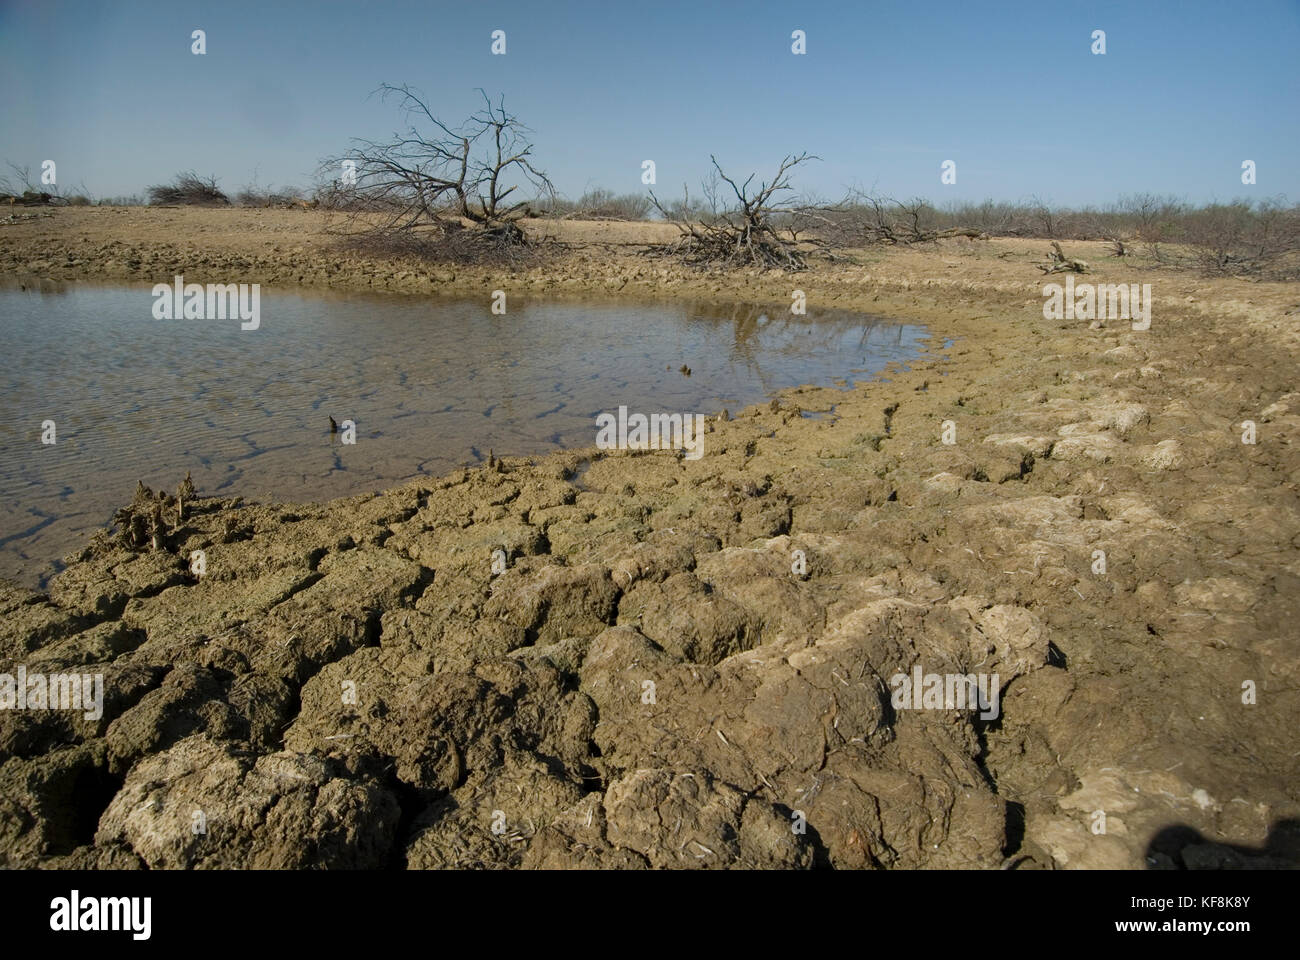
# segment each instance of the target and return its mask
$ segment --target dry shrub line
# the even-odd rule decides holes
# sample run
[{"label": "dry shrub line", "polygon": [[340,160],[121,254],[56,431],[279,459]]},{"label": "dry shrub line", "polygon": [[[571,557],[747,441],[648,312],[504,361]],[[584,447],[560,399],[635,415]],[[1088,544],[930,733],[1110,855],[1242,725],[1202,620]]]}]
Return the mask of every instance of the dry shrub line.
[{"label": "dry shrub line", "polygon": [[1139,243],[1144,253],[1160,265],[1199,270],[1210,275],[1254,276],[1282,281],[1300,277],[1300,205],[1289,204],[1284,196],[1213,203],[1197,208],[1175,197],[1141,193],[1120,196],[1118,202],[1103,209],[1054,209],[1035,196],[1028,205],[1004,203],[965,204],[930,213],[939,222],[961,220],[996,236],[1065,240],[1099,240],[1108,243],[1117,259],[1130,256]]},{"label": "dry shrub line", "polygon": [[654,207],[648,196],[634,193],[616,195],[613,191],[601,188],[586,190],[577,201],[569,201],[557,196],[537,203],[538,209],[532,211],[531,216],[567,220],[624,221],[645,221]]},{"label": "dry shrub line", "polygon": [[11,174],[0,176],[0,204],[27,206],[44,206],[63,205],[80,206],[89,205],[91,201],[84,183],[78,184],[72,193],[66,194],[55,184],[38,183],[33,180],[30,166],[18,164],[12,161],[5,161]]},{"label": "dry shrub line", "polygon": [[241,207],[262,208],[291,209],[299,208],[313,209],[319,205],[319,199],[307,200],[300,188],[289,186],[277,190],[271,187],[263,188],[254,183],[240,190],[235,197],[235,203]]},{"label": "dry shrub line", "polygon": [[794,216],[811,224],[824,239],[837,246],[878,244],[895,245],[928,243],[950,238],[989,239],[988,233],[981,229],[961,225],[939,227],[937,212],[925,199],[915,198],[905,201],[876,196],[855,188],[841,201],[832,205],[802,208],[794,212]]},{"label": "dry shrub line", "polygon": [[1288,204],[1285,197],[1215,203],[1196,208],[1179,199],[1146,193],[1126,195],[1105,209],[1055,209],[1037,196],[1026,203],[993,202],[952,204],[941,210],[921,198],[901,201],[855,189],[841,203],[800,209],[791,214],[812,224],[814,231],[837,247],[921,243],[953,237],[980,239],[999,237],[1106,242],[1115,258],[1128,258],[1139,243],[1144,253],[1158,264],[1219,275],[1254,276],[1284,281],[1300,276],[1300,205]]}]

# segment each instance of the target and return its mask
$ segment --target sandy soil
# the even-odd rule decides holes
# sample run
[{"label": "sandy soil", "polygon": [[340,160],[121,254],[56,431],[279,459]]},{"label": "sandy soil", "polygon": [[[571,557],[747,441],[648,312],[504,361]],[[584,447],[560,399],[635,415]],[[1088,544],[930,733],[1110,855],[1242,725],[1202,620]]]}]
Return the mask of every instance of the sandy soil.
[{"label": "sandy soil", "polygon": [[[633,224],[553,224],[574,248],[542,266],[498,273],[338,256],[314,212],[91,209],[0,225],[0,263],[5,279],[222,280],[471,295],[496,289],[789,303],[795,287],[814,305],[862,309],[928,324],[934,336],[923,361],[849,393],[808,387],[711,421],[705,456],[693,463],[668,452],[578,451],[323,504],[263,504],[200,498],[159,550],[86,549],[42,596],[11,587],[0,598],[2,668],[105,674],[104,715],[0,710],[0,863],[12,866],[1035,867],[1276,866],[1300,862],[1297,668],[1300,627],[1296,286],[1207,279],[1112,260],[1098,244],[1065,245],[1095,267],[1094,281],[1153,284],[1152,328],[1042,319],[1042,241],[960,241],[926,249],[861,251],[855,264],[820,265],[793,277],[773,272],[700,273],[641,256],[638,246],[666,228]],[[1000,674],[1000,715],[894,708],[888,681],[918,664],[927,672]],[[196,581],[183,558],[203,549],[207,573]],[[1257,423],[1257,443],[1242,444],[1242,421]]]}]

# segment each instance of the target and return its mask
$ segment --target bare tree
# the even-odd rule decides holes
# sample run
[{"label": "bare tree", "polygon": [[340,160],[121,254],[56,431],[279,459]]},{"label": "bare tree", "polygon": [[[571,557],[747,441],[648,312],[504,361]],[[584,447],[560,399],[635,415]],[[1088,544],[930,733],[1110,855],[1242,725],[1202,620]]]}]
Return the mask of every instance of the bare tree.
[{"label": "bare tree", "polygon": [[704,182],[704,195],[709,211],[695,220],[679,216],[677,212],[691,210],[688,193],[680,206],[666,206],[651,191],[650,198],[660,215],[676,224],[682,235],[670,249],[691,263],[742,264],[797,270],[807,267],[797,228],[792,224],[780,225],[779,219],[789,220],[799,209],[790,174],[799,164],[820,158],[804,153],[784,157],[771,181],[762,181],[750,190],[756,175],[751,173],[741,184],[727,175],[714,156],[710,157],[713,169],[710,179]]},{"label": "bare tree", "polygon": [[1084,228],[1090,236],[1104,240],[1110,245],[1111,251],[1116,257],[1127,257],[1132,251],[1132,244],[1135,238],[1135,232],[1131,220],[1123,211],[1112,209],[1100,212],[1089,212],[1083,219]]},{"label": "bare tree", "polygon": [[1118,205],[1119,210],[1130,218],[1133,229],[1138,237],[1144,240],[1150,240],[1153,228],[1160,211],[1161,200],[1150,192],[1121,196]]},{"label": "bare tree", "polygon": [[1282,197],[1255,201],[1236,200],[1230,203],[1215,203],[1188,213],[1181,240],[1189,244],[1194,260],[1208,273],[1240,275],[1261,275],[1272,273],[1280,279],[1295,277],[1298,265],[1295,255],[1300,249],[1300,207],[1287,205]]},{"label": "bare tree", "polygon": [[1050,205],[1036,195],[1031,198],[1032,214],[1037,222],[1042,235],[1049,239],[1055,238],[1057,233],[1057,219]]},{"label": "bare tree", "polygon": [[864,193],[856,192],[850,194],[848,201],[851,206],[861,208],[865,215],[862,223],[866,241],[871,242],[880,242],[893,245],[901,242],[901,238],[895,227],[895,222],[888,208],[889,200]]},{"label": "bare tree", "polygon": [[[527,242],[517,222],[530,214],[529,200],[515,198],[517,189],[526,184],[532,197],[554,197],[554,188],[547,176],[533,164],[529,131],[516,116],[506,110],[503,97],[495,103],[480,89],[485,105],[455,129],[438,118],[423,97],[407,86],[383,85],[378,89],[382,100],[395,96],[410,126],[385,141],[353,140],[354,148],[345,156],[324,161],[322,171],[354,170],[355,178],[336,179],[325,192],[328,207],[345,208],[360,216],[349,220],[353,231],[399,245],[418,247],[417,237],[436,243],[454,240],[455,251],[464,254]],[[465,219],[476,229],[467,237],[453,238],[462,230]]]},{"label": "bare tree", "polygon": [[716,171],[711,171],[703,186],[704,200],[691,200],[688,184],[683,183],[683,198],[671,201],[660,207],[652,199],[652,206],[663,218],[674,222],[699,220],[709,215],[716,216],[718,212],[716,200],[716,191],[713,186],[717,181]]},{"label": "bare tree", "polygon": [[13,177],[0,175],[0,199],[7,201],[9,205],[44,205],[59,201],[61,196],[58,186],[39,184],[33,181],[30,166],[17,164],[12,161],[5,161]]},{"label": "bare tree", "polygon": [[7,196],[20,196],[24,193],[33,192],[34,186],[31,177],[30,166],[23,166],[11,161],[5,161],[10,171],[10,175],[0,175],[0,190]]},{"label": "bare tree", "polygon": [[987,240],[987,235],[980,229],[962,226],[940,228],[938,211],[924,198],[915,197],[905,202],[879,196],[855,187],[837,204],[800,210],[800,216],[813,222],[819,235],[834,246],[881,244],[895,245],[933,242],[942,239],[961,237]]}]

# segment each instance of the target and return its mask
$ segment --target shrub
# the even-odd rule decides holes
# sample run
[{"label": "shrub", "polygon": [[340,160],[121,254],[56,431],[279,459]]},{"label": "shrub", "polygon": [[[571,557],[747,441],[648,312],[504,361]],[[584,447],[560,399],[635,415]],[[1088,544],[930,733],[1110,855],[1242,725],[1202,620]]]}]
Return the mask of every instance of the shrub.
[{"label": "shrub", "polygon": [[236,194],[235,203],[243,207],[270,208],[291,208],[303,205],[303,191],[295,187],[287,187],[277,190],[273,188],[260,188],[254,184],[243,188]]},{"label": "shrub", "polygon": [[222,205],[229,205],[229,198],[218,187],[215,175],[205,179],[191,171],[178,174],[173,184],[149,186],[147,190],[151,204]]}]

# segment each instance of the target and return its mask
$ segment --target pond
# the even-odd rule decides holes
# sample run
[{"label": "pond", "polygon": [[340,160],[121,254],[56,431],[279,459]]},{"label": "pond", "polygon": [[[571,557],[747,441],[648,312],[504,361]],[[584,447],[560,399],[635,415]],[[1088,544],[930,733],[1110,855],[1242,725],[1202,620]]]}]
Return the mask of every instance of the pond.
[{"label": "pond", "polygon": [[[0,329],[6,348],[0,363],[0,576],[38,586],[127,500],[138,481],[172,490],[188,469],[200,494],[294,501],[326,499],[384,488],[421,475],[434,476],[496,455],[533,455],[596,444],[598,415],[619,409],[714,415],[760,401],[775,390],[805,384],[846,386],[917,354],[925,329],[860,314],[810,311],[798,317],[778,307],[511,300],[504,316],[492,313],[490,301],[261,291],[256,330],[238,320],[156,319],[150,287],[76,286],[0,290]],[[330,418],[355,424],[355,445],[330,434]]]}]

